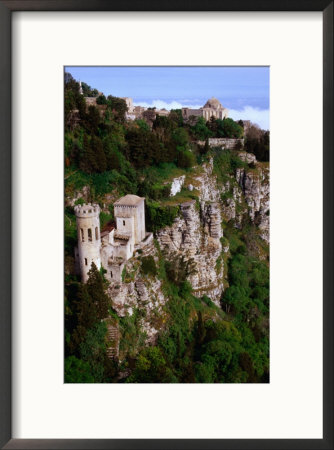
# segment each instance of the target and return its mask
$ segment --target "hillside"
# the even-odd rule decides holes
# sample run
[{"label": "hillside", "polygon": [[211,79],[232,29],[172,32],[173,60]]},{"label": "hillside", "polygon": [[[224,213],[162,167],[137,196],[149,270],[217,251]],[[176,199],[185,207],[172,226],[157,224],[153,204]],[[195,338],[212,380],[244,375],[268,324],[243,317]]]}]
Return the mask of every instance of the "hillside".
[{"label": "hillside", "polygon": [[[65,382],[206,382],[228,383],[269,381],[269,138],[263,133],[247,138],[241,125],[231,119],[206,121],[199,119],[185,123],[179,111],[175,109],[165,118],[153,113],[147,121],[143,119],[129,121],[125,119],[126,103],[115,97],[97,97],[97,106],[87,106],[75,80],[69,80],[65,87]],[[92,267],[88,283],[82,284],[75,270],[74,250],[77,242],[76,220],[73,206],[91,202],[100,205],[101,231],[112,226],[115,218],[113,203],[126,193],[145,197],[146,230],[153,233],[152,241],[136,251],[124,266],[121,283],[107,282],[104,272]],[[239,139],[245,137],[245,147],[232,150],[209,146],[209,138]],[[86,93],[94,91],[85,85]]]}]

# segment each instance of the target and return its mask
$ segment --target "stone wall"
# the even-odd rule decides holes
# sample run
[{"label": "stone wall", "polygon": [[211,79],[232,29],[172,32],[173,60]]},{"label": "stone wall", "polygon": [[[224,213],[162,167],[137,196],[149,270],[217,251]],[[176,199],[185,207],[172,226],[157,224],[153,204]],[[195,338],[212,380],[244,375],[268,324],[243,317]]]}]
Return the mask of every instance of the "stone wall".
[{"label": "stone wall", "polygon": [[[243,148],[244,144],[244,139],[223,138],[209,138],[208,142],[209,146],[214,147],[222,147],[226,149],[239,149]],[[198,141],[196,142],[200,145],[205,145],[205,141]]]},{"label": "stone wall", "polygon": [[88,107],[89,106],[96,106],[97,104],[97,98],[95,97],[84,97],[86,102],[86,106]]}]

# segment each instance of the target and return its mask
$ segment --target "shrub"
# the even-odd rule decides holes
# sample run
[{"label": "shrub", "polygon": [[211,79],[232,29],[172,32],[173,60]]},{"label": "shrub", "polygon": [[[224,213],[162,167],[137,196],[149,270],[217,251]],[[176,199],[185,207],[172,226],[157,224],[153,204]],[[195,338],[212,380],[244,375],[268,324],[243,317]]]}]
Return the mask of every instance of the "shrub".
[{"label": "shrub", "polygon": [[145,257],[142,258],[142,264],[141,269],[144,274],[149,275],[147,274],[152,274],[154,277],[157,273],[157,268],[154,259],[150,254],[149,256]]},{"label": "shrub", "polygon": [[179,213],[179,206],[160,206],[157,202],[152,202],[146,201],[146,219],[147,227],[148,231],[156,231],[166,226],[171,226]]}]

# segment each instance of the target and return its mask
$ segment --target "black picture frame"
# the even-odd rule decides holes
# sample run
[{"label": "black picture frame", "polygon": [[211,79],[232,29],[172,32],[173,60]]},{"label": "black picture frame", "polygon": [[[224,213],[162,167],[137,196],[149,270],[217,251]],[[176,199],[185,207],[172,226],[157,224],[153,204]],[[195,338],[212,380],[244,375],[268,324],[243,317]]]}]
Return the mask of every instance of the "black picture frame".
[{"label": "black picture frame", "polygon": [[[333,298],[333,202],[334,198],[333,129],[333,1],[327,0],[234,0],[233,2],[225,0],[190,1],[184,0],[124,0],[120,2],[105,0],[0,0],[0,204],[5,214],[0,215],[0,365],[0,448],[11,449],[131,449],[137,450],[164,449],[186,450],[216,449],[333,449],[333,354]],[[11,17],[13,11],[105,11],[111,11],[311,11],[321,11],[323,15],[323,209],[324,213],[323,220],[324,243],[323,248],[323,362],[323,439],[214,439],[210,440],[184,439],[53,439],[12,439],[11,376],[11,269],[12,257],[11,253],[12,229],[11,218],[12,206],[11,196],[12,178],[11,134],[11,113]]]}]

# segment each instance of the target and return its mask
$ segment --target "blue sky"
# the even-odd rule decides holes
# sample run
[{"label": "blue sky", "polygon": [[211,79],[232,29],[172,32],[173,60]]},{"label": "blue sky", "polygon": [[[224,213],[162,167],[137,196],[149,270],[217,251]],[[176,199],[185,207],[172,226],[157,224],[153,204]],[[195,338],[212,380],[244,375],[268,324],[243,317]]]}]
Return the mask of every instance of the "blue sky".
[{"label": "blue sky", "polygon": [[135,105],[152,106],[169,109],[182,106],[197,107],[203,106],[207,99],[213,96],[219,99],[223,106],[230,110],[229,116],[235,119],[249,119],[253,122],[258,123],[263,129],[269,129],[269,67],[117,67],[69,67],[64,68],[77,80],[83,81],[107,95],[112,95],[122,97],[132,97]]}]

